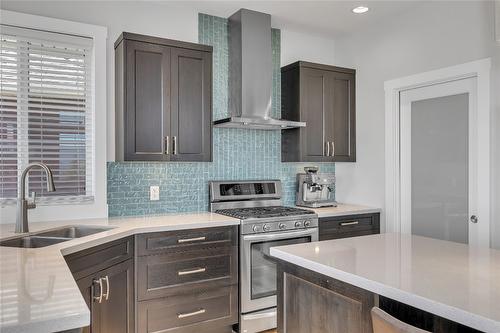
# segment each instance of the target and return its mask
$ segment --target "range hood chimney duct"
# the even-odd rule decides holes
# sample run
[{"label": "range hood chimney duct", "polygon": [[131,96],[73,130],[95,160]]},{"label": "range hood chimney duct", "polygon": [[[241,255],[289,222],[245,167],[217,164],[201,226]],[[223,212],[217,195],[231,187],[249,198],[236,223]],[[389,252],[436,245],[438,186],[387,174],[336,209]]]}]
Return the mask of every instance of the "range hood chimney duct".
[{"label": "range hood chimney duct", "polygon": [[272,72],[271,15],[245,9],[241,9],[229,18],[229,106],[232,116],[213,122],[216,127],[244,128],[274,130],[304,127],[306,123],[271,118]]}]

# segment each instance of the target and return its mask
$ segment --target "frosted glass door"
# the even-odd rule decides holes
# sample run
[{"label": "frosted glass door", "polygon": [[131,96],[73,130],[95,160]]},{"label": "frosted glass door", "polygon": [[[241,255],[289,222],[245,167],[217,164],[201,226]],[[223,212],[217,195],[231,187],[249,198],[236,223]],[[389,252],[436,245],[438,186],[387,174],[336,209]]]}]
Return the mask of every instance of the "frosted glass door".
[{"label": "frosted glass door", "polygon": [[440,97],[411,102],[411,234],[464,243],[468,242],[468,117],[469,93]]},{"label": "frosted glass door", "polygon": [[400,92],[400,145],[399,149],[400,161],[400,220],[401,232],[444,240],[459,242],[477,246],[489,245],[489,229],[487,215],[479,216],[481,204],[478,200],[478,183],[480,168],[478,153],[481,148],[478,138],[480,134],[478,128],[476,78],[466,78],[408,90]]}]

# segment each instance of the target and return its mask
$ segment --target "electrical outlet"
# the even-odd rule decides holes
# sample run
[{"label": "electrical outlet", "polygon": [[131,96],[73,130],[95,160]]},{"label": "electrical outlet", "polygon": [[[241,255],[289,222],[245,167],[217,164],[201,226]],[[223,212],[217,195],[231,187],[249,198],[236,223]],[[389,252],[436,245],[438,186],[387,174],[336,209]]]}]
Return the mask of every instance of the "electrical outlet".
[{"label": "electrical outlet", "polygon": [[160,192],[159,186],[150,186],[150,201],[157,201],[159,200],[159,196]]}]

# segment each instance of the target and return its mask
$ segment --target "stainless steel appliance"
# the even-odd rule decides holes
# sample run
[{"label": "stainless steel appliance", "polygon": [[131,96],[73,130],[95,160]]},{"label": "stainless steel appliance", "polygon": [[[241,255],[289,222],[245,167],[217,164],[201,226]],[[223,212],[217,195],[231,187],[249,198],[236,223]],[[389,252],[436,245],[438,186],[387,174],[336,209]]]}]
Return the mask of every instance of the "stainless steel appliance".
[{"label": "stainless steel appliance", "polygon": [[271,114],[272,78],[273,73],[272,62],[271,15],[246,9],[240,9],[228,18],[230,36],[229,41],[229,101],[231,113],[230,117],[214,121],[214,126],[219,127],[248,128],[270,130],[280,130],[306,126],[306,122],[301,122],[283,119],[274,119]]},{"label": "stainless steel appliance", "polygon": [[281,199],[281,183],[278,179],[269,181],[215,181],[210,183],[210,211],[237,218],[241,220],[240,231],[240,323],[239,332],[246,333],[255,333],[276,327],[276,264],[269,254],[270,247],[318,241],[318,216],[312,211],[304,209],[283,206]]},{"label": "stainless steel appliance", "polygon": [[301,173],[297,174],[297,180],[296,203],[297,206],[310,207],[316,208],[330,206],[337,206],[334,196],[335,174],[331,173],[319,173],[319,167],[304,167],[305,173]]}]

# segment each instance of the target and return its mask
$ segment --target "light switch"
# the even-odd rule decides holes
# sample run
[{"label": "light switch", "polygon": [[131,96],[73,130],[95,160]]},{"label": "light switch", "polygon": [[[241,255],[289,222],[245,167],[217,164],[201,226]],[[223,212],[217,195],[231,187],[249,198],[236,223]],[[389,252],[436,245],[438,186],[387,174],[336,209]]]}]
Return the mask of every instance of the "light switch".
[{"label": "light switch", "polygon": [[159,200],[159,196],[160,192],[159,186],[150,186],[150,201],[157,201]]}]

